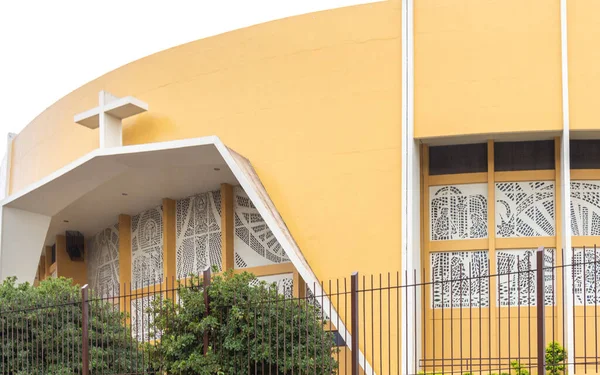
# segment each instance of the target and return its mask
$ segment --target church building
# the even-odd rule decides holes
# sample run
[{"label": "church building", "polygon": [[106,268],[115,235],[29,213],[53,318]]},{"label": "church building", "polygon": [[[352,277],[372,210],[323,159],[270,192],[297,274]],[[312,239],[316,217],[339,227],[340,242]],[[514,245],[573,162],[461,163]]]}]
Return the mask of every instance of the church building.
[{"label": "church building", "polygon": [[[517,260],[533,259],[535,250],[542,245],[548,265],[597,258],[594,246],[600,240],[600,125],[597,98],[599,90],[600,3],[594,0],[561,1],[535,0],[472,1],[460,0],[389,0],[291,17],[245,28],[178,46],[132,62],[81,86],[46,109],[18,134],[9,136],[2,172],[0,254],[0,280],[12,276],[28,283],[62,275],[110,296],[123,288],[141,289],[213,268],[251,271],[261,280],[276,283],[281,293],[291,297],[320,292],[319,282],[347,277],[356,270],[362,275],[398,273],[404,282],[441,280],[462,268],[476,277],[522,270]],[[501,277],[475,289],[470,285],[464,291],[484,309],[528,305],[536,301],[502,292],[512,281]],[[455,303],[449,289],[435,286],[421,323],[426,328],[435,311]],[[597,282],[599,276],[575,270],[560,287]],[[566,312],[586,303],[583,286],[562,303]],[[412,361],[420,349],[412,346],[403,361]]]}]

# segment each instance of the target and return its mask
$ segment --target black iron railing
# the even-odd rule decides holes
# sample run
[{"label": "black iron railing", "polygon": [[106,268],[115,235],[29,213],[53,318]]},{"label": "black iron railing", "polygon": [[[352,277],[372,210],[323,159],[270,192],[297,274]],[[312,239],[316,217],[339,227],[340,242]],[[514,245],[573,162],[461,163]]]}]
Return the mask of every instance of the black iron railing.
[{"label": "black iron railing", "polygon": [[14,290],[15,295],[0,296],[8,303],[0,307],[0,374],[182,374],[203,373],[244,374],[404,374],[431,373],[521,375],[534,374],[598,373],[599,361],[598,293],[600,288],[600,260],[595,249],[582,249],[568,262],[540,249],[534,257],[511,259],[508,272],[496,274],[473,272],[472,264],[449,264],[447,273],[433,281],[419,281],[428,275],[428,270],[367,276],[356,273],[349,278],[298,288],[292,296],[289,289],[261,286],[249,278],[225,282],[222,275],[213,278],[208,271],[199,277],[131,285],[123,285],[117,290],[61,290],[57,295],[50,292],[42,299]]}]

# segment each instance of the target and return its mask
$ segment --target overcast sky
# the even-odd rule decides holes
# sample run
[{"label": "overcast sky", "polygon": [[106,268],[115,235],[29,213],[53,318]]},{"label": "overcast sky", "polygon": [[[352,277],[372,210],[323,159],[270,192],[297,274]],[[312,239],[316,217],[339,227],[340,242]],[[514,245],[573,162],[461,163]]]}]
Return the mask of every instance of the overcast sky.
[{"label": "overcast sky", "polygon": [[190,1],[168,0],[98,0],[94,1],[72,0],[0,0],[0,108],[2,115],[0,122],[0,158],[4,155],[6,147],[6,135],[11,132],[17,133],[46,108],[65,95],[84,84],[118,67],[153,53],[194,40],[251,25],[285,17],[321,10],[370,2],[370,0],[194,0]]}]

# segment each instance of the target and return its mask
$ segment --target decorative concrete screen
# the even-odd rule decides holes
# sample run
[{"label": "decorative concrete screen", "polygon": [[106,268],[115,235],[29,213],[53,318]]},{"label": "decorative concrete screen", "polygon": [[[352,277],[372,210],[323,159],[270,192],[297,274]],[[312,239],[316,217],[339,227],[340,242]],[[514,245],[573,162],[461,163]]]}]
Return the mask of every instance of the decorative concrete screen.
[{"label": "decorative concrete screen", "polygon": [[[536,259],[536,249],[510,249],[508,250],[498,250],[496,253],[497,275],[497,296],[498,306],[504,307],[523,306],[536,306],[536,300],[537,281],[536,272],[537,268]],[[551,268],[555,263],[554,249],[544,249],[544,267],[549,267],[544,272],[544,303],[548,306],[555,304],[553,272]]]},{"label": "decorative concrete screen", "polygon": [[288,274],[283,274],[268,276],[263,276],[259,277],[250,284],[253,285],[257,285],[262,281],[266,282],[268,286],[275,285],[279,294],[283,295],[287,298],[293,298],[293,273],[286,273]]},{"label": "decorative concrete screen", "polygon": [[260,214],[241,187],[238,186],[234,188],[234,215],[235,237],[234,241],[235,263],[235,268],[242,268],[289,262],[287,255]]},{"label": "decorative concrete screen", "polygon": [[159,282],[163,279],[163,232],[162,207],[159,206],[141,213],[132,217],[131,221],[132,277],[132,286],[135,288],[141,288]]},{"label": "decorative concrete screen", "polygon": [[130,305],[131,333],[134,338],[141,342],[147,342],[160,337],[159,333],[156,337],[150,338],[149,331],[149,327],[153,327],[154,318],[153,314],[149,313],[148,310],[155,298],[154,294],[149,296],[146,296],[132,300]]},{"label": "decorative concrete screen", "polygon": [[92,290],[104,296],[113,296],[119,294],[119,232],[118,223],[101,231],[89,239],[87,243],[87,268],[88,282]]},{"label": "decorative concrete screen", "polygon": [[548,181],[534,181],[532,182],[508,182],[496,183],[495,190],[495,197],[496,201],[495,212],[496,236],[504,238],[519,237],[555,236],[555,195],[554,182]]},{"label": "decorative concrete screen", "polygon": [[464,185],[458,185],[436,186],[430,187],[430,213],[431,233],[430,237],[432,241],[488,238],[487,203],[487,184],[466,184]]},{"label": "decorative concrete screen", "polygon": [[433,308],[449,308],[489,306],[489,284],[488,251],[458,251],[454,252],[436,252],[431,254],[431,271],[433,283],[432,288],[432,302]]},{"label": "decorative concrete screen", "polygon": [[221,242],[221,198],[220,191],[207,192],[176,201],[176,242],[177,252],[176,259],[177,277],[182,278],[194,274],[198,274],[210,267],[216,266],[220,271],[222,267]]},{"label": "decorative concrete screen", "polygon": [[600,236],[600,181],[571,181],[571,200],[570,205],[572,236]]},{"label": "decorative concrete screen", "polygon": [[600,274],[600,250],[595,250],[592,248],[586,248],[584,253],[582,247],[574,250],[573,269],[573,279],[574,299],[575,305],[581,306],[598,304],[600,300],[600,286],[599,288]]}]

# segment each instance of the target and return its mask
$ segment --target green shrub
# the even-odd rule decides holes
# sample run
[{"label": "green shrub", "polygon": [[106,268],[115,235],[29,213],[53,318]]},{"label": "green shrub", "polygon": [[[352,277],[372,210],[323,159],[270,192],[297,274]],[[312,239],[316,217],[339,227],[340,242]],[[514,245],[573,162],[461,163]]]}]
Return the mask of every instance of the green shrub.
[{"label": "green shrub", "polygon": [[[331,354],[336,350],[332,333],[323,330],[325,322],[321,317],[321,313],[312,305],[295,301],[285,301],[273,285],[262,283],[257,286],[249,286],[256,278],[249,273],[235,274],[230,270],[221,276],[214,277],[209,289],[210,303],[210,312],[206,315],[203,289],[197,277],[192,276],[191,284],[199,287],[179,287],[179,303],[156,299],[149,311],[154,317],[155,330],[150,333],[153,337],[160,337],[160,342],[147,348],[155,371],[185,375],[198,374],[233,374],[255,371],[276,374],[299,373],[307,371],[312,374],[334,374],[338,364]],[[209,345],[205,356],[203,339],[205,331],[210,336]]]},{"label": "green shrub", "polygon": [[[0,369],[14,375],[37,374],[68,375],[81,373],[81,353],[82,331],[81,292],[79,286],[73,286],[71,280],[63,278],[52,278],[42,281],[38,287],[34,287],[27,283],[17,285],[15,278],[7,278],[0,286]],[[89,335],[90,370],[94,373],[132,373],[140,368],[138,364],[143,353],[137,343],[122,326],[125,316],[111,304],[96,299],[90,302]]]},{"label": "green shrub", "polygon": [[514,371],[514,375],[529,375],[529,371],[525,369],[524,368],[520,363],[521,362],[514,360],[516,361],[511,361],[510,365],[511,367]]},{"label": "green shrub", "polygon": [[551,375],[558,375],[565,372],[565,363],[567,356],[567,352],[558,342],[552,342],[548,344],[546,350],[545,359],[547,372]]}]

